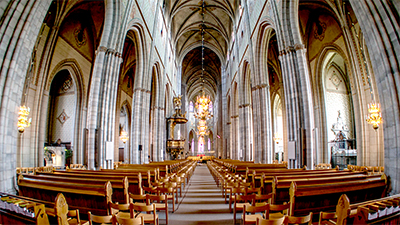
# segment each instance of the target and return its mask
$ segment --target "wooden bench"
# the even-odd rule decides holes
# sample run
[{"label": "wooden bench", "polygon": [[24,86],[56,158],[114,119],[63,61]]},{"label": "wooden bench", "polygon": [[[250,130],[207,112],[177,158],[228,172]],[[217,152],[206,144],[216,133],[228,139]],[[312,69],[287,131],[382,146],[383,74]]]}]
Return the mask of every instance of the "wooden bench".
[{"label": "wooden bench", "polygon": [[129,203],[129,182],[127,176],[121,177],[100,177],[72,175],[70,176],[63,175],[51,173],[41,173],[43,174],[31,175],[24,175],[24,177],[33,180],[43,180],[59,182],[73,183],[80,184],[83,182],[89,185],[105,185],[103,184],[110,180],[112,187],[113,191],[112,200],[114,202],[125,203]]},{"label": "wooden bench", "polygon": [[395,195],[371,200],[354,204],[350,204],[350,201],[346,194],[343,194],[339,199],[338,203],[336,207],[337,223],[338,225],[347,224],[400,224],[400,194]]},{"label": "wooden bench", "polygon": [[103,169],[99,171],[90,171],[86,173],[89,174],[106,174],[112,176],[118,175],[122,175],[127,176],[132,178],[141,174],[142,184],[142,186],[151,186],[151,183],[157,181],[159,178],[159,173],[156,169],[128,170],[121,170],[123,169],[115,170],[107,169]]},{"label": "wooden bench", "polygon": [[140,194],[143,193],[142,186],[142,178],[141,173],[131,175],[127,174],[115,173],[109,173],[98,171],[87,170],[83,170],[78,172],[76,171],[53,171],[55,172],[49,174],[47,173],[36,173],[39,175],[46,175],[57,176],[70,177],[80,179],[90,179],[94,178],[104,180],[109,180],[114,179],[121,180],[125,177],[127,178],[128,182],[127,187],[128,185],[128,193],[136,194]]},{"label": "wooden bench", "polygon": [[306,177],[308,178],[300,177],[289,177],[291,178],[276,176],[272,183],[272,203],[277,204],[282,204],[285,202],[289,202],[290,200],[289,190],[292,182],[296,182],[297,186],[316,185],[320,185],[328,183],[336,183],[358,181],[366,181],[381,180],[381,175],[352,174],[339,174],[336,176],[324,176]]},{"label": "wooden bench", "polygon": [[297,171],[290,173],[268,173],[255,178],[253,182],[255,183],[256,187],[261,187],[262,189],[262,193],[267,194],[271,192],[272,192],[272,185],[274,181],[275,177],[279,177],[282,179],[288,179],[301,178],[305,179],[309,178],[328,177],[332,177],[346,175],[365,175],[368,173],[362,172],[341,171],[333,170],[322,170],[319,174],[318,170],[309,170],[305,171]]},{"label": "wooden bench", "polygon": [[44,204],[34,199],[28,199],[21,197],[5,193],[0,193],[1,198],[0,203],[0,224],[29,224],[46,225],[50,224],[49,220],[46,213]]},{"label": "wooden bench", "polygon": [[307,215],[310,211],[317,213],[321,211],[334,211],[335,208],[340,197],[343,193],[347,195],[352,202],[356,203],[384,197],[386,193],[387,181],[386,176],[382,174],[381,179],[348,181],[349,182],[336,182],[308,185],[297,185],[297,182],[292,182],[289,190],[290,200],[290,206],[289,215],[293,215],[297,216],[302,215]]},{"label": "wooden bench", "polygon": [[100,185],[94,185],[86,184],[84,179],[81,183],[71,183],[55,181],[32,179],[26,178],[21,174],[18,178],[19,195],[51,202],[56,198],[58,193],[63,193],[69,206],[78,209],[82,213],[86,214],[89,210],[95,214],[100,215],[107,215],[108,202],[112,201],[112,187],[111,182],[107,181]]}]

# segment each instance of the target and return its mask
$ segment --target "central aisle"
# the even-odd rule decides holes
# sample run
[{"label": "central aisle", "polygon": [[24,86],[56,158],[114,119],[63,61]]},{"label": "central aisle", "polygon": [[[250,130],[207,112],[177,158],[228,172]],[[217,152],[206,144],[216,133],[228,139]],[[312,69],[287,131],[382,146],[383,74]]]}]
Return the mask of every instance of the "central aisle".
[{"label": "central aisle", "polygon": [[224,199],[220,190],[216,185],[216,184],[206,165],[197,166],[193,175],[190,180],[189,184],[183,196],[182,201],[177,206],[178,209],[173,213],[169,213],[169,224],[174,225],[183,225],[206,224],[216,224],[220,225],[227,224],[232,225],[233,221],[233,214],[229,213],[229,205],[224,203]]}]

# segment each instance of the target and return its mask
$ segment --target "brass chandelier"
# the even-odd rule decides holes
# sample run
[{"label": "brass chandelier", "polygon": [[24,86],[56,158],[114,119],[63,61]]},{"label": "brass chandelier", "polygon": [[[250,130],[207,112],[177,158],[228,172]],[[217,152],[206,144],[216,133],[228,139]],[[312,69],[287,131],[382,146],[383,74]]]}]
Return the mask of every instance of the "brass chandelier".
[{"label": "brass chandelier", "polygon": [[129,139],[128,133],[126,131],[122,130],[121,133],[120,137],[121,141],[125,144]]},{"label": "brass chandelier", "polygon": [[369,124],[373,124],[372,125],[375,130],[379,128],[379,124],[383,123],[382,122],[382,118],[380,110],[380,106],[379,103],[377,103],[371,102],[373,103],[368,104],[368,110],[369,114],[366,116],[366,120]]},{"label": "brass chandelier", "polygon": [[31,118],[28,119],[28,116],[30,112],[30,108],[24,105],[20,107],[18,114],[18,125],[17,123],[18,130],[21,134],[22,133],[25,131],[25,128],[29,127],[31,123]]},{"label": "brass chandelier", "polygon": [[212,116],[209,110],[211,101],[209,95],[205,95],[204,86],[204,32],[205,28],[204,21],[204,17],[205,7],[204,0],[202,0],[201,12],[202,16],[202,24],[200,29],[201,35],[202,44],[201,53],[202,64],[200,65],[202,66],[201,71],[202,91],[201,95],[197,96],[195,107],[197,108],[195,116],[199,120],[197,128],[198,130],[197,135],[198,133],[199,139],[200,141],[204,143],[204,136],[208,135],[208,131],[207,120],[211,118]]}]

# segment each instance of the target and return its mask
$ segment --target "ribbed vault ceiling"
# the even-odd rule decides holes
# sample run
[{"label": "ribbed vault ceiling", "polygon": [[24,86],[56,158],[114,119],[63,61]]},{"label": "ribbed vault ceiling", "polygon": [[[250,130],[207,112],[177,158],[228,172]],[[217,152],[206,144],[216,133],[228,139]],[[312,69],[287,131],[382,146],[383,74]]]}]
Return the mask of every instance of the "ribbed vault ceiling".
[{"label": "ribbed vault ceiling", "polygon": [[221,85],[221,62],[225,61],[225,57],[229,47],[229,42],[233,27],[233,21],[237,0],[204,0],[204,6],[202,0],[171,0],[167,6],[170,11],[171,21],[171,28],[175,47],[178,58],[182,58],[182,82],[186,83],[187,87],[187,92],[189,100],[193,100],[200,94],[202,87],[201,59],[202,33],[204,38],[204,70],[203,74],[205,91],[214,99],[218,85]]}]

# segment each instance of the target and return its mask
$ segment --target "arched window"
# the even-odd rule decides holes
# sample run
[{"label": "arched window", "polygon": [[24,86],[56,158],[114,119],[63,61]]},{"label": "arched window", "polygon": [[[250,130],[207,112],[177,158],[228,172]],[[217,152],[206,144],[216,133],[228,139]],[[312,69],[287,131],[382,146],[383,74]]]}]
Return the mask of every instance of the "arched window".
[{"label": "arched window", "polygon": [[194,137],[192,140],[192,145],[191,143],[192,149],[191,148],[192,151],[192,155],[194,155]]},{"label": "arched window", "polygon": [[193,103],[194,102],[190,101],[189,106],[189,112],[194,112],[194,108]]},{"label": "arched window", "polygon": [[208,151],[212,150],[211,149],[211,142],[209,137],[208,139]]},{"label": "arched window", "polygon": [[199,138],[198,145],[198,150],[199,148],[198,153],[204,153],[204,140],[201,139],[203,138]]}]

